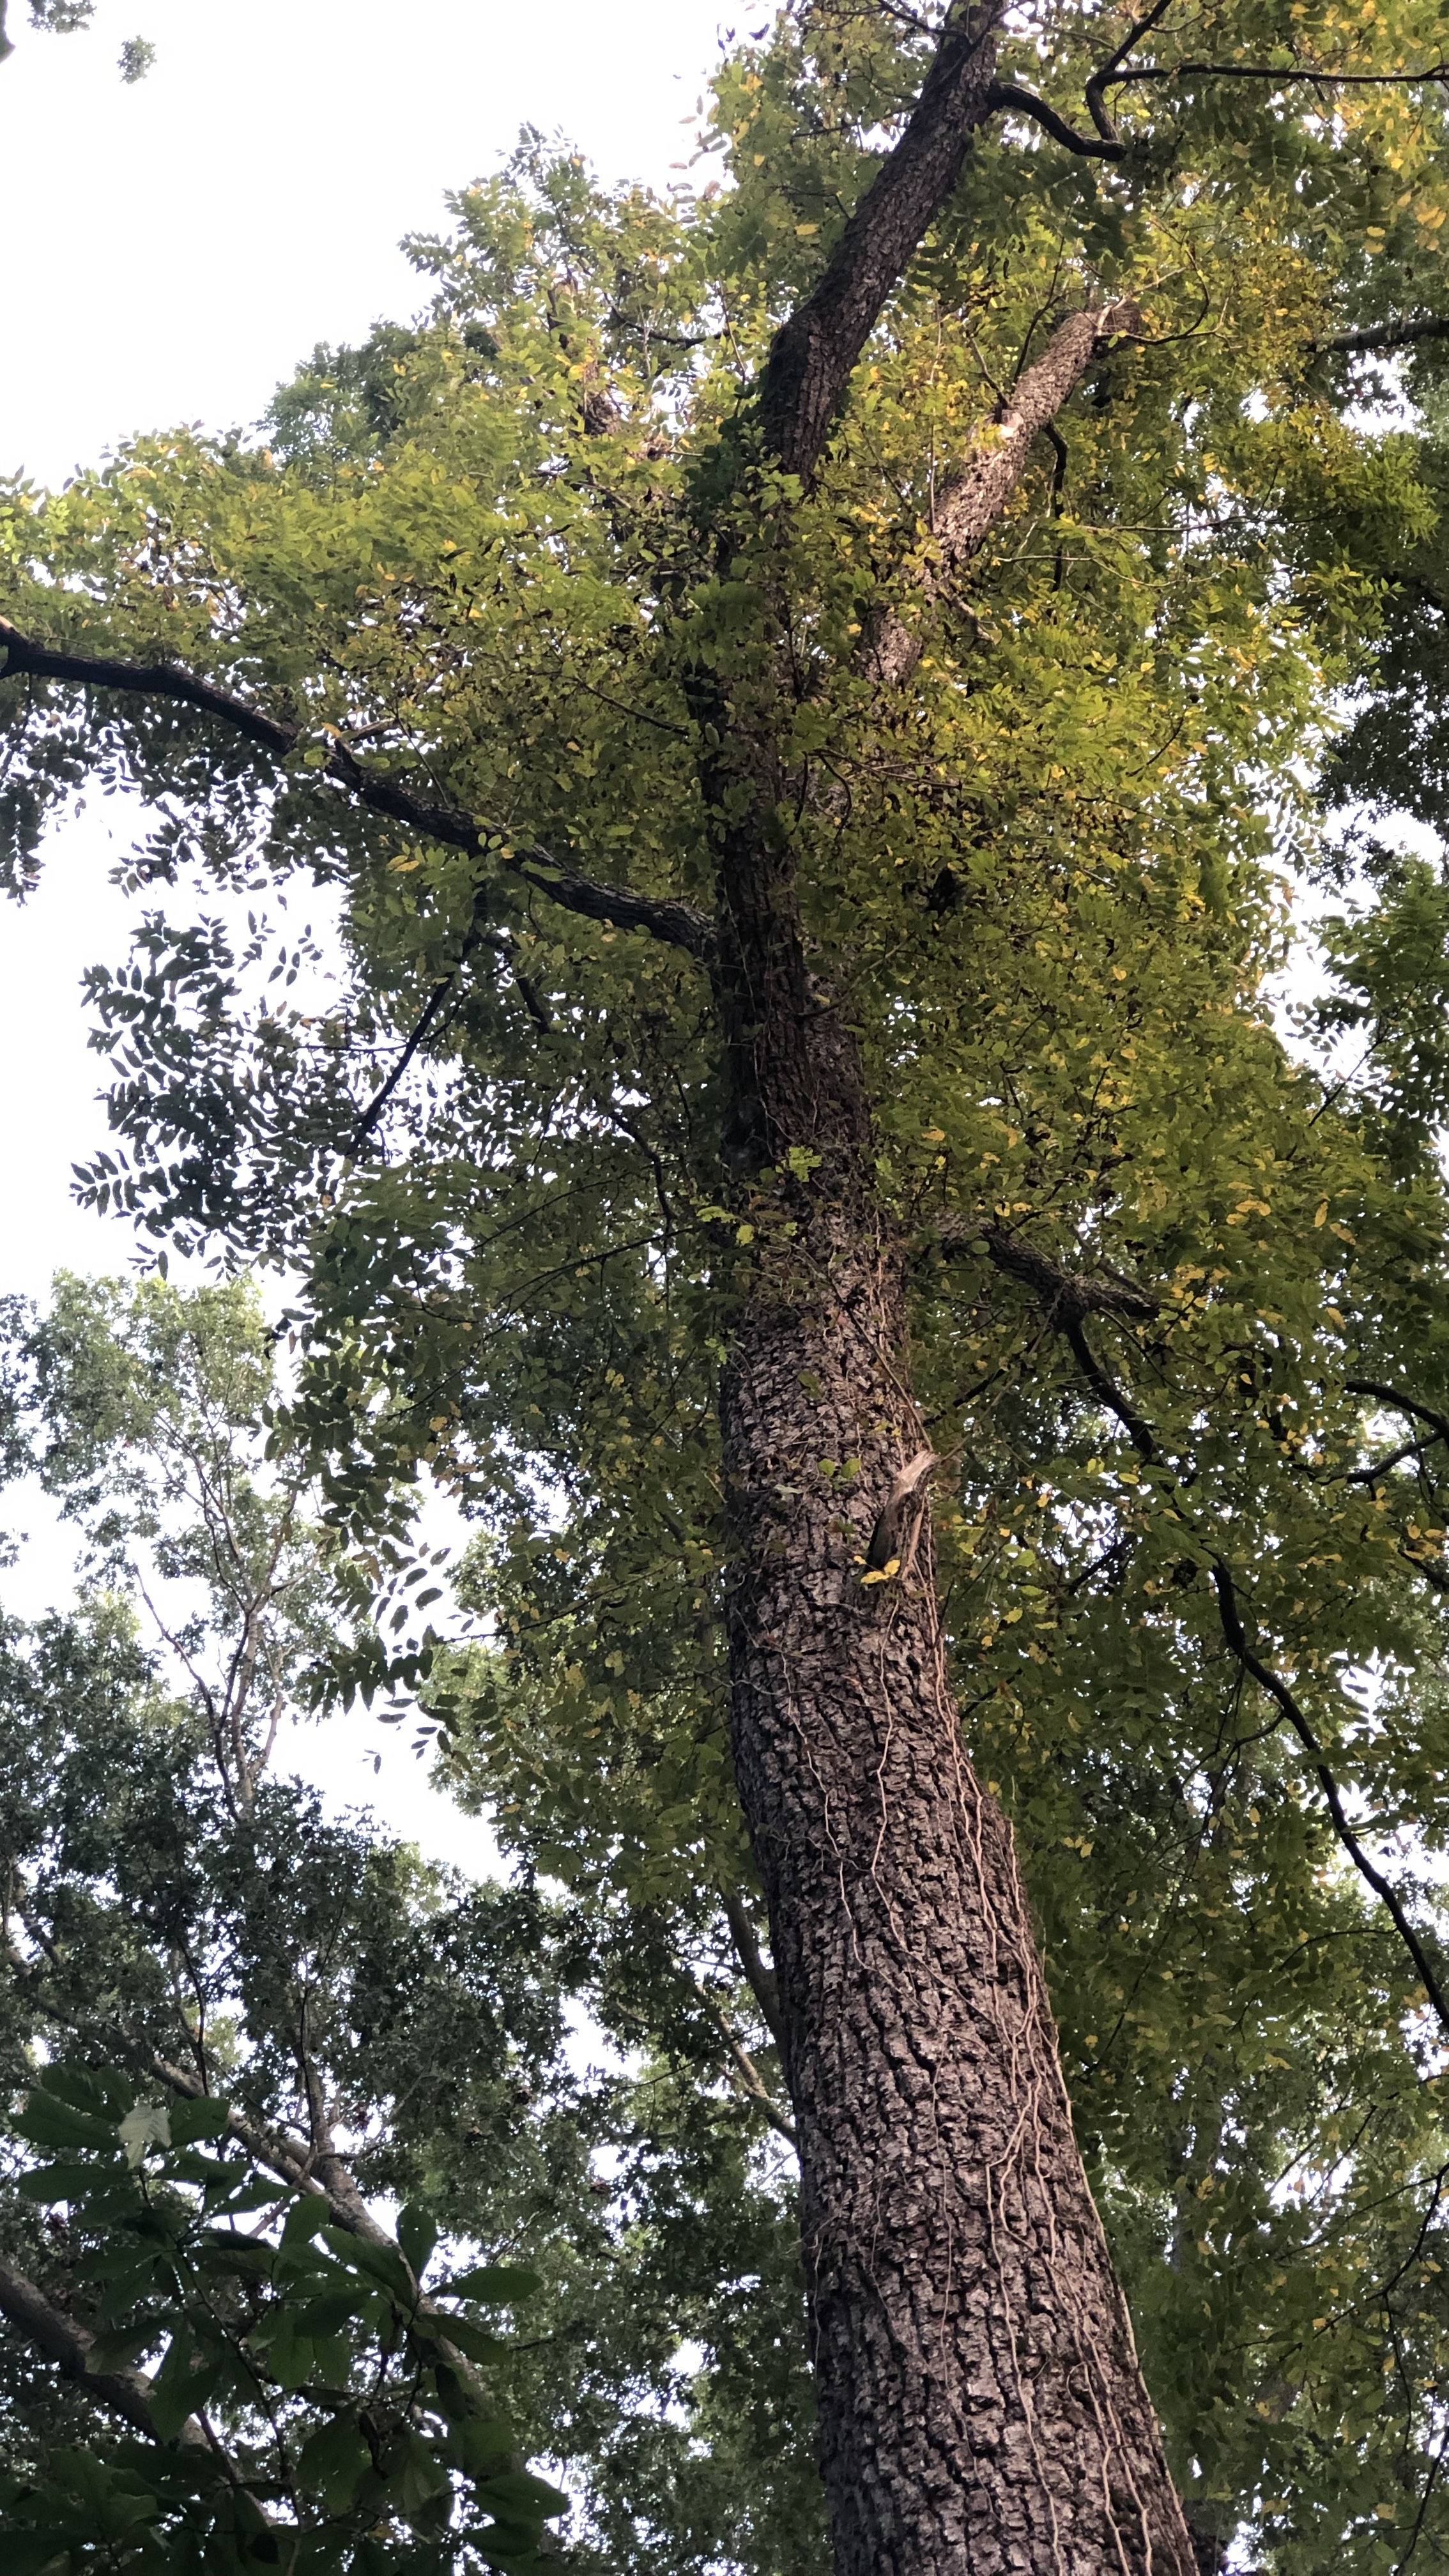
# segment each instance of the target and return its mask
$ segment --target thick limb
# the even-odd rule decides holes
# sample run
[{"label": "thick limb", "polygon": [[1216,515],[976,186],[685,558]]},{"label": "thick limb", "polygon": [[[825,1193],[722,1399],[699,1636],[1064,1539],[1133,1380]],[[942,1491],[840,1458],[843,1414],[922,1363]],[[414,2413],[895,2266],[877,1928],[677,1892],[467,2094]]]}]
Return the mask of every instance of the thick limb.
[{"label": "thick limb", "polygon": [[[130,2366],[103,2370],[92,2363],[94,2337],[45,2297],[38,2288],[6,2262],[0,2260],[0,2312],[38,2353],[58,2367],[62,2376],[151,2442],[159,2439],[151,2414],[152,2381],[145,2372]],[[202,2426],[190,2418],[178,2437],[184,2446],[206,2446]]]}]

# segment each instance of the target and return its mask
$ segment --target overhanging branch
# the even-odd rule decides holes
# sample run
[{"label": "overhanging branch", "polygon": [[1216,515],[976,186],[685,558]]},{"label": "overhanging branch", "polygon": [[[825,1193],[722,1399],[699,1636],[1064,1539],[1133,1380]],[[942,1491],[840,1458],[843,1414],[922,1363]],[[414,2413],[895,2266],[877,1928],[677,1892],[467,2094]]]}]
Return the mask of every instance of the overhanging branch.
[{"label": "overhanging branch", "polygon": [[[334,2223],[366,2244],[396,2254],[400,2252],[396,2239],[374,2216],[351,2171],[337,2149],[317,2093],[315,2072],[304,2060],[304,2081],[315,2132],[321,2110],[320,2133],[307,2140],[253,2121],[233,2105],[228,2109],[227,2128],[257,2162],[293,2190],[315,2194],[326,2206]],[[421,2290],[413,2301],[412,2322],[416,2331],[438,2349],[466,2382],[483,2393],[487,2385],[477,2369],[448,2339],[449,2315]],[[194,2076],[156,2055],[149,2060],[152,2072],[172,2090],[189,2100],[203,2098],[204,2089]]]},{"label": "overhanging branch", "polygon": [[1192,78],[1241,79],[1280,86],[1314,84],[1329,87],[1413,86],[1439,81],[1449,81],[1449,60],[1409,71],[1373,73],[1344,72],[1323,66],[1263,66],[1188,60],[1174,64],[1130,66],[1104,74],[1101,87]]},{"label": "overhanging branch", "polygon": [[1356,1378],[1344,1380],[1345,1392],[1373,1398],[1389,1409],[1399,1411],[1411,1419],[1421,1421],[1428,1425],[1442,1441],[1449,1445],[1449,1416],[1405,1394],[1391,1385],[1380,1381]]},{"label": "overhanging branch", "polygon": [[[512,943],[502,936],[488,933],[475,923],[461,942],[454,965],[434,985],[385,1080],[358,1116],[351,1139],[354,1158],[372,1135],[416,1055],[431,1032],[450,996],[455,992],[463,970],[480,946],[491,946],[506,956],[512,953]],[[537,1016],[538,1005],[532,990],[520,976],[519,983],[532,1016]]]},{"label": "overhanging branch", "polygon": [[1079,131],[1048,102],[1016,81],[995,82],[989,94],[988,106],[991,111],[1014,111],[1040,126],[1049,136],[1080,157],[1117,161],[1125,157],[1126,145],[1115,133],[1086,135]]},{"label": "overhanging branch", "polygon": [[1166,16],[1173,0],[1153,0],[1153,4],[1143,17],[1132,23],[1122,41],[1086,84],[1085,99],[1098,135],[1105,140],[1117,141],[1116,130],[1107,108],[1104,94],[1107,83],[1116,76],[1141,42]]},{"label": "overhanging branch", "polygon": [[[1274,1701],[1307,1754],[1325,1798],[1334,1834],[1360,1877],[1385,1907],[1442,2029],[1449,2035],[1449,1996],[1393,1886],[1368,1855],[1348,1819],[1341,1792],[1316,1732],[1289,1685],[1255,1652],[1246,1635],[1231,1571],[1219,1557],[1211,1558],[1210,1569],[1224,1640],[1239,1666]],[[1123,1422],[1140,1454],[1149,1460],[1157,1454],[1151,1431],[1093,1357],[1083,1335],[1084,1294],[1099,1290],[1096,1282],[1066,1272],[1017,1238],[997,1227],[986,1239],[996,1265],[1036,1287],[1049,1323],[1062,1330],[1099,1399]],[[1439,1435],[1449,1441],[1449,1418],[1376,1381],[1345,1381],[1350,1391],[1371,1396],[1431,1425]],[[1137,1311],[1157,1311],[1159,1301],[1123,1282],[1118,1291],[1126,1291]]]},{"label": "overhanging branch", "polygon": [[1312,344],[1316,353],[1367,354],[1379,351],[1389,351],[1419,343],[1449,339],[1449,315],[1433,315],[1380,324],[1319,339]]},{"label": "overhanging branch", "polygon": [[[488,859],[575,915],[620,929],[645,931],[707,964],[714,951],[714,928],[708,916],[686,903],[647,896],[591,878],[538,846],[518,848],[504,831],[460,810],[419,795],[395,780],[369,771],[347,750],[335,745],[314,775],[369,810],[397,821],[426,839]],[[136,664],[117,659],[55,651],[32,640],[0,617],[0,648],[5,654],[3,677],[22,675],[184,706],[214,719],[282,763],[292,756],[305,738],[303,727],[278,720],[232,693],[170,663]]]},{"label": "overhanging branch", "polygon": [[1360,1876],[1383,1903],[1414,1966],[1429,2003],[1445,2032],[1449,2034],[1449,2000],[1419,1938],[1392,1886],[1367,1855],[1348,1820],[1337,1781],[1328,1766],[1323,1747],[1290,1688],[1252,1649],[1244,1631],[1231,1574],[1220,1560],[1213,1561],[1212,1575],[1224,1638],[1238,1663],[1276,1703],[1307,1753],[1323,1791],[1336,1837]]},{"label": "overhanging branch", "polygon": [[[161,2441],[151,2411],[152,2380],[142,2371],[129,2366],[106,2371],[92,2365],[93,2337],[44,2296],[39,2288],[0,2258],[0,2311],[40,2354],[59,2369],[62,2376],[154,2444]],[[193,2416],[181,2428],[177,2439],[184,2448],[208,2448],[202,2427]]]},{"label": "overhanging branch", "polygon": [[1449,61],[1410,71],[1377,73],[1338,71],[1322,66],[1278,66],[1206,62],[1191,59],[1173,64],[1138,64],[1130,60],[1138,45],[1166,16],[1172,0],[1156,0],[1156,5],[1132,26],[1123,42],[1086,84],[1084,96],[1094,130],[1090,135],[1079,131],[1058,109],[1017,81],[994,83],[990,105],[1025,116],[1077,156],[1120,162],[1127,150],[1105,103],[1108,88],[1178,79],[1242,79],[1281,86],[1304,83],[1334,86],[1410,86],[1449,79]]},{"label": "overhanging branch", "polygon": [[1061,1327],[1083,1374],[1100,1404],[1121,1423],[1138,1455],[1146,1462],[1152,1462],[1157,1454],[1156,1443],[1151,1432],[1130,1401],[1091,1350],[1080,1320],[1068,1320]]},{"label": "overhanging branch", "polygon": [[1103,1270],[1091,1274],[1068,1271],[1014,1229],[995,1221],[980,1226],[956,1211],[948,1211],[937,1220],[935,1232],[946,1251],[959,1250],[966,1244],[983,1245],[995,1267],[1036,1291],[1051,1325],[1062,1328],[1098,1314],[1145,1322],[1161,1312],[1161,1301],[1153,1292],[1114,1272]]}]

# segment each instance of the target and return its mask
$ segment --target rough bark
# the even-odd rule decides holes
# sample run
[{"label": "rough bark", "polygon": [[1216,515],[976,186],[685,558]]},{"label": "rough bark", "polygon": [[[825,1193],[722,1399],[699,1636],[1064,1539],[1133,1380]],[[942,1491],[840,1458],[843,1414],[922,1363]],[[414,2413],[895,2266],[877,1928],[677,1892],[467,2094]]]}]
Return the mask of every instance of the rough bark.
[{"label": "rough bark", "polygon": [[887,608],[872,620],[863,641],[862,664],[886,687],[900,687],[918,663],[925,639],[922,617],[947,581],[978,552],[1021,479],[1032,445],[1076,388],[1095,354],[1115,337],[1139,328],[1140,314],[1133,303],[1122,301],[1071,315],[1053,335],[1041,358],[1025,372],[990,424],[979,434],[959,469],[946,480],[935,496],[928,551],[916,568],[917,611],[909,621],[897,608]]},{"label": "rough bark", "polygon": [[[839,2576],[988,2576],[1011,2569],[1187,2576],[1195,2566],[1072,2130],[1052,2023],[1007,1823],[970,1768],[947,1685],[925,1525],[895,1578],[867,1588],[861,1568],[878,1501],[924,1438],[905,1383],[898,1265],[863,1207],[837,1203],[792,1240],[790,1271],[763,1277],[735,1345],[721,1404],[737,1545],[730,1608],[735,1763],[768,1907],[802,2170],[803,2226],[824,2472]],[[817,1461],[858,1459],[862,1470],[844,1498]]]},{"label": "rough bark", "polygon": [[[870,1189],[870,1109],[852,1034],[808,966],[790,858],[791,781],[778,774],[767,682],[751,706],[713,678],[696,683],[705,805],[719,822],[719,914],[603,885],[334,751],[322,776],[359,803],[521,876],[569,910],[669,938],[712,972],[727,1063],[725,1161],[742,1185],[774,1190],[793,1231],[762,1221],[756,1279],[738,1314],[720,1408],[734,1539],[728,1606],[735,1766],[769,1913],[785,2067],[798,2125],[806,2267],[824,2479],[840,2576],[1194,2576],[1194,2560],[1074,2137],[1041,1970],[1007,1823],[968,1762],[948,1687],[932,1569],[922,1428],[910,1395],[900,1255]],[[763,445],[804,483],[814,474],[853,368],[893,286],[956,183],[972,132],[1007,101],[991,87],[1004,0],[956,0],[913,113],[802,305],[778,333],[758,391]],[[938,508],[936,565],[965,560],[1021,472],[1033,404],[1047,420],[1084,367],[1104,318],[1079,316],[1016,391],[1021,429],[1001,420]],[[224,723],[281,763],[298,748],[299,728],[175,670],[59,653],[0,625],[5,672],[171,701]],[[1041,1290],[1041,1257],[1003,1238],[1002,1265]],[[818,1159],[808,1176],[763,1183],[794,1147]],[[1052,1273],[1050,1298],[1086,1313],[1085,1290]],[[872,1568],[872,1542],[884,1528],[890,1552]]]},{"label": "rough bark", "polygon": [[[867,1100],[851,1036],[810,984],[793,925],[788,868],[758,856],[730,945],[752,926],[739,967],[751,995],[749,1044],[734,1057],[755,1095],[732,1123],[782,1165],[790,1142],[822,1156],[809,1181],[782,1184],[793,1233],[771,1225],[721,1390],[724,1455],[735,1532],[729,1614],[734,1762],[770,1918],[786,2070],[799,2135],[804,2244],[824,2475],[838,2576],[1196,2575],[1194,2558],[1075,2139],[1045,1989],[1008,1823],[970,1767],[948,1685],[931,1561],[924,1431],[910,1396],[900,1256],[869,1192]],[[872,1534],[905,1483],[886,1579],[865,1583]]]},{"label": "rough bark", "polygon": [[1008,0],[955,0],[918,98],[901,136],[842,230],[817,284],[776,335],[760,384],[759,405],[764,444],[789,472],[808,482],[819,460],[846,384],[888,295],[959,177],[973,132],[999,105],[992,88],[999,34]]}]

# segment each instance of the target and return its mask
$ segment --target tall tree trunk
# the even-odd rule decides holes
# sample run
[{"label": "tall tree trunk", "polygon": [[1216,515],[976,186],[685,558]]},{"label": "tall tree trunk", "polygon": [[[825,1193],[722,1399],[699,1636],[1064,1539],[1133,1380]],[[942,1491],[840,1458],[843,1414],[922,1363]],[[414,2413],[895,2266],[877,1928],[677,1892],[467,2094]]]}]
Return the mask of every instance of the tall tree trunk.
[{"label": "tall tree trunk", "polygon": [[[760,1253],[721,1392],[724,1452],[735,1535],[729,1614],[734,1762],[771,1919],[789,2084],[800,2137],[804,2243],[824,2474],[838,2576],[982,2576],[1037,2569],[1044,2576],[1194,2576],[1195,2562],[1071,2125],[1053,2026],[1008,1824],[968,1762],[946,1674],[923,1480],[901,1495],[902,1474],[928,1446],[910,1393],[900,1252],[869,1188],[867,1102],[853,1042],[807,976],[787,874],[738,837],[725,859],[723,912],[735,1083],[731,1137],[786,1176],[791,1145],[821,1157],[807,1179],[783,1177],[758,1211]],[[899,1564],[885,1581],[863,1582],[873,1531]]]}]

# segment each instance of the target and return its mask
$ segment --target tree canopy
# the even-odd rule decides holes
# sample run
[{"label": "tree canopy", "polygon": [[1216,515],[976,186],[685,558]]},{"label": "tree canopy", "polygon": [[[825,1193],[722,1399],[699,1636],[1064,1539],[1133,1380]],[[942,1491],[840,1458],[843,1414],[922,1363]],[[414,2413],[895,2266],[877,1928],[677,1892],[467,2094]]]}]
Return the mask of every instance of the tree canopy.
[{"label": "tree canopy", "polygon": [[[91,26],[95,15],[95,0],[29,0],[29,15],[32,26],[40,32],[71,33]],[[154,47],[144,37],[134,36],[124,41],[117,61],[122,80],[130,85],[144,76],[154,60]],[[0,0],[0,62],[16,49],[6,31],[7,0]]]},{"label": "tree canopy", "polygon": [[[0,1659],[0,1792],[10,1949],[3,2033],[7,2091],[21,2095],[0,2201],[0,2416],[7,2548],[18,2566],[139,2569],[270,2565],[279,2524],[301,2523],[299,2569],[455,2566],[533,2566],[540,2513],[578,2502],[572,2557],[579,2566],[702,2567],[729,2530],[748,2566],[815,2542],[796,2278],[781,2158],[752,2146],[760,2121],[710,2078],[734,1978],[676,1998],[672,2056],[629,2009],[609,1930],[531,1884],[468,1883],[428,1868],[361,1811],[335,1823],[287,1768],[290,1745],[354,1585],[294,1479],[268,1471],[262,1413],[273,1390],[272,1340],[247,1290],[110,1289],[63,1278],[46,1317],[12,1316],[19,1439],[79,1527],[88,1569],[78,1612],[7,1630]],[[620,2045],[601,2070],[568,2035],[582,1998],[608,2017]],[[569,2499],[522,2471],[519,2444],[564,2461]],[[461,2474],[466,2502],[450,2519],[439,2498]]]},{"label": "tree canopy", "polygon": [[[817,2037],[796,1971],[743,1704],[742,1563],[785,1563],[806,1525],[829,1547],[863,1658],[937,1604],[965,1747],[1015,1830],[1083,2152],[1202,2566],[1237,2533],[1280,2576],[1434,2563],[1445,2551],[1445,1838],[1446,888],[1386,816],[1444,821],[1446,163],[1441,11],[1422,0],[911,12],[817,0],[735,44],[717,76],[694,185],[614,191],[537,134],[414,249],[428,310],[300,369],[256,442],[158,434],[52,495],[10,485],[0,519],[7,884],[25,895],[51,823],[90,784],[148,798],[154,820],[125,866],[140,912],[132,958],[90,978],[114,1130],[84,1186],[162,1245],[289,1268],[299,1369],[270,1433],[381,1618],[315,1650],[334,1687],[419,1692],[445,1768],[524,1870],[595,1924],[594,2005],[668,2062],[666,2166],[725,2079],[758,2106],[744,2199],[773,2248],[743,2308],[781,2320],[781,2190],[760,2140],[799,2133]],[[792,1400],[822,1424],[741,1468],[740,1352],[817,1277],[849,1301],[842,1208],[859,1245],[888,1245],[905,1322],[882,1333],[917,1427],[883,1484],[875,1392],[848,1438],[829,1369],[791,1363]],[[459,1589],[475,1638],[432,1635],[407,1539],[409,1494],[429,1475],[480,1525]],[[783,2454],[803,2479],[802,2310],[762,2421],[721,2410],[718,2455],[757,2497]],[[769,2539],[743,2533],[716,2490],[720,2563],[805,2570],[824,2562],[804,2486]],[[849,1041],[870,1123],[830,1122],[820,1066]],[[840,2576],[873,2559],[831,2489]],[[389,1936],[403,1976],[417,1901],[398,1892]],[[840,1384],[870,1371],[842,1324]]]}]

